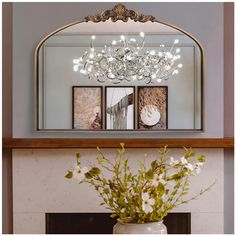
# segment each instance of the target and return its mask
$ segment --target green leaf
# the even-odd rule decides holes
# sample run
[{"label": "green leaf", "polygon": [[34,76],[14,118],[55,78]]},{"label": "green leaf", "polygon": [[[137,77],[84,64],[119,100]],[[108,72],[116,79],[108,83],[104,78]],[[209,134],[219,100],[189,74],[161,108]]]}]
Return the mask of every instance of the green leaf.
[{"label": "green leaf", "polygon": [[164,185],[161,183],[159,183],[157,189],[159,191],[164,191]]},{"label": "green leaf", "polygon": [[85,172],[85,176],[87,179],[91,179],[93,176],[90,172],[90,171],[86,173]]},{"label": "green leaf", "polygon": [[102,172],[101,171],[99,168],[95,167],[94,167],[89,171],[91,175],[98,175]]},{"label": "green leaf", "polygon": [[65,177],[66,178],[70,179],[74,176],[73,175],[72,171],[68,171],[68,172]]},{"label": "green leaf", "polygon": [[154,173],[152,169],[150,169],[150,170],[145,173],[147,174],[145,174],[147,179],[149,180],[154,178]]},{"label": "green leaf", "polygon": [[113,218],[117,217],[117,214],[113,213],[115,214],[111,214],[110,217]]},{"label": "green leaf", "polygon": [[195,152],[190,148],[191,149],[183,148],[187,151],[186,152],[184,157],[187,159],[187,158],[195,156]]},{"label": "green leaf", "polygon": [[179,174],[175,174],[169,177],[167,177],[167,180],[177,180],[181,179],[181,175]]},{"label": "green leaf", "polygon": [[102,157],[98,157],[97,160],[99,164],[103,165],[105,163],[105,159]]},{"label": "green leaf", "polygon": [[106,194],[110,193],[109,192],[109,189],[107,188],[106,188],[102,191]]},{"label": "green leaf", "polygon": [[151,165],[152,169],[155,170],[157,169],[158,165],[157,161],[156,160],[152,162]]},{"label": "green leaf", "polygon": [[180,187],[180,182],[178,182],[174,187],[174,189],[176,189]]},{"label": "green leaf", "polygon": [[203,155],[202,155],[197,158],[199,162],[203,162],[201,163],[206,162],[205,156]]},{"label": "green leaf", "polygon": [[80,157],[80,153],[76,153],[77,163],[77,165],[80,165],[80,160],[79,162]]}]

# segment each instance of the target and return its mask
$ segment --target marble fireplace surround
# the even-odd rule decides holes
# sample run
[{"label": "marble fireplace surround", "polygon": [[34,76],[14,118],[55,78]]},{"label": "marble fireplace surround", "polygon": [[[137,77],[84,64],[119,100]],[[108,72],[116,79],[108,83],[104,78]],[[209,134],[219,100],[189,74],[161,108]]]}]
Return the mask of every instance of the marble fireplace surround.
[{"label": "marble fireplace surround", "polygon": [[[75,161],[75,155],[78,149],[13,149],[13,232],[18,233],[45,234],[45,212],[108,212],[105,208],[99,205],[99,200],[96,192],[87,185],[79,185],[73,181],[69,181],[64,178],[67,169],[71,167]],[[224,231],[223,219],[224,219],[224,150],[219,148],[209,149],[199,149],[194,150],[207,156],[207,162],[203,170],[198,177],[193,177],[191,181],[191,190],[190,195],[192,195],[217,179],[217,182],[211,191],[202,196],[197,200],[176,209],[172,212],[191,212],[191,229],[192,233],[215,233],[222,234]],[[148,160],[151,161],[157,153],[157,149],[127,149],[127,154],[133,167],[137,164],[137,160],[143,158],[144,154],[148,153]],[[80,151],[82,158],[82,164],[93,163],[97,155],[96,149],[81,149]],[[177,157],[182,157],[183,151],[181,148],[171,149],[172,156]],[[104,153],[114,158],[115,149],[104,149]]]}]

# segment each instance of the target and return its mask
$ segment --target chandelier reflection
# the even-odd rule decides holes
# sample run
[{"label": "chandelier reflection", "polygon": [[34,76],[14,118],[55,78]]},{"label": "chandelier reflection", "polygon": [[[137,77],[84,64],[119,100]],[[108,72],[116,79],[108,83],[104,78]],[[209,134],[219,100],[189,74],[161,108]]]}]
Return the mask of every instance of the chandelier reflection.
[{"label": "chandelier reflection", "polygon": [[183,65],[177,63],[181,57],[179,48],[176,48],[176,44],[178,44],[180,40],[175,39],[172,46],[167,47],[163,44],[156,50],[146,51],[144,46],[145,44],[145,34],[141,31],[139,40],[121,35],[119,40],[113,40],[109,46],[105,45],[103,49],[99,51],[95,51],[94,44],[95,36],[91,36],[91,46],[89,51],[85,51],[82,57],[73,60],[74,66],[74,71],[80,71],[80,73],[86,76],[90,79],[95,79],[100,82],[110,81],[114,84],[118,84],[123,81],[131,82],[135,80],[142,81],[148,84],[155,82],[162,82],[163,80],[167,80],[174,75],[178,74]]}]

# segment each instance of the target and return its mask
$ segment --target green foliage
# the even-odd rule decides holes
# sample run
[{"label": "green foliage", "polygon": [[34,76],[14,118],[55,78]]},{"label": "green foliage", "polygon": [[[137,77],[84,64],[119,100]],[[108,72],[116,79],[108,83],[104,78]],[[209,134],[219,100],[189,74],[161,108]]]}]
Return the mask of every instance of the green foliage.
[{"label": "green foliage", "polygon": [[118,217],[123,222],[141,223],[148,222],[155,222],[160,221],[174,208],[182,204],[185,204],[201,195],[210,189],[213,185],[201,191],[196,195],[189,199],[184,197],[188,195],[189,187],[189,178],[197,174],[200,167],[206,161],[203,155],[196,156],[194,150],[185,148],[185,152],[184,157],[177,159],[168,157],[169,151],[166,146],[159,151],[159,156],[152,161],[149,167],[144,160],[139,162],[139,169],[135,172],[131,170],[128,158],[125,157],[125,151],[124,144],[121,142],[120,147],[117,151],[117,157],[112,160],[106,157],[98,146],[97,149],[99,155],[97,158],[98,167],[94,166],[90,168],[81,167],[80,160],[80,153],[77,154],[77,165],[76,172],[70,169],[65,177],[69,179],[73,177],[79,180],[79,183],[89,183],[98,193],[102,200],[100,205],[104,205],[114,213],[110,217]]},{"label": "green foliage", "polygon": [[68,171],[68,172],[65,176],[65,178],[71,179],[73,176],[73,175],[72,171]]},{"label": "green foliage", "polygon": [[197,158],[199,162],[204,163],[206,160],[204,155],[201,155]]}]

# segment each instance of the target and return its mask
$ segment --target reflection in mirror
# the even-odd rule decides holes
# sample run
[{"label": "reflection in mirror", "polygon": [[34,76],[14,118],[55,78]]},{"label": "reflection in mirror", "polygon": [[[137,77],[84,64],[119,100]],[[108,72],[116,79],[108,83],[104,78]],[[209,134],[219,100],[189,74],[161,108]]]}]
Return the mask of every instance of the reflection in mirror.
[{"label": "reflection in mirror", "polygon": [[[203,80],[202,75],[203,68],[202,49],[196,40],[174,27],[157,22],[148,21],[144,23],[132,21],[124,22],[119,20],[113,23],[110,19],[104,22],[84,22],[72,25],[57,32],[42,42],[37,52],[37,130],[71,130],[75,131],[86,130],[129,130],[146,131],[195,130],[199,131],[203,130],[203,99]],[[87,89],[92,86],[98,92],[92,92]],[[146,102],[144,107],[139,105],[141,99]],[[85,104],[92,103],[81,107],[80,100]],[[78,88],[76,94],[72,88]]]},{"label": "reflection in mirror", "polygon": [[112,87],[106,87],[106,129],[115,130],[133,130],[135,126],[133,125],[135,124],[134,119],[134,96],[135,88],[133,87],[120,87],[114,86]]}]

